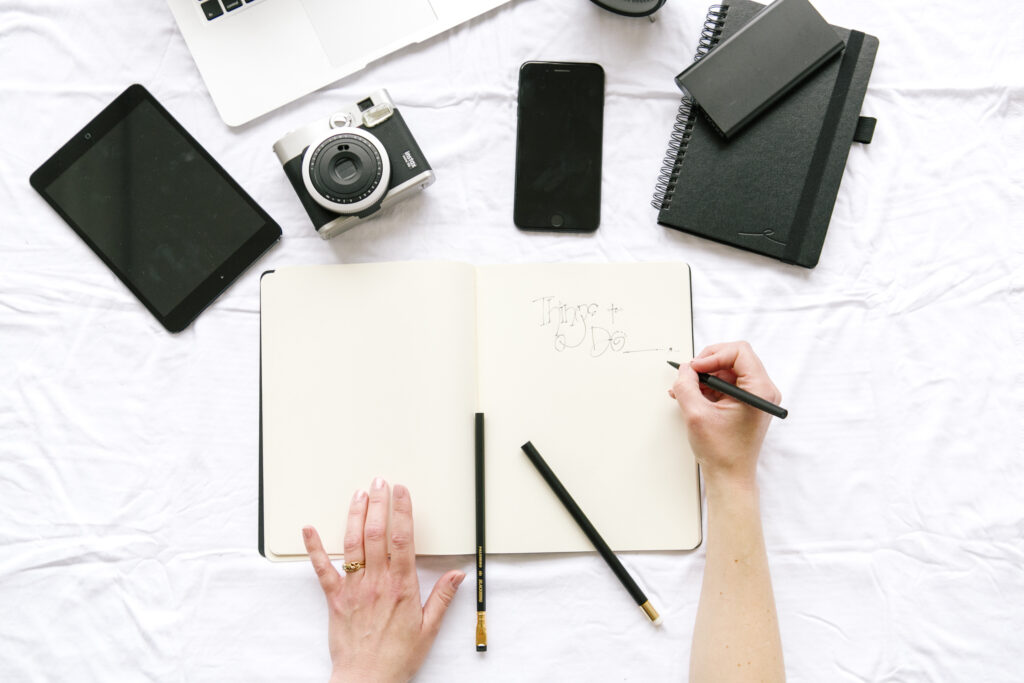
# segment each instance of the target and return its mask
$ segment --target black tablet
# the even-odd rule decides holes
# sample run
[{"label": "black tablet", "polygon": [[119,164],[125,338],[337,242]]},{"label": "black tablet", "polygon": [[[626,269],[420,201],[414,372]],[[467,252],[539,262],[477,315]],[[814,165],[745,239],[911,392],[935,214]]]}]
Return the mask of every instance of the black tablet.
[{"label": "black tablet", "polygon": [[169,331],[183,330],[282,234],[279,227],[142,85],[132,85],[30,176],[30,183]]}]

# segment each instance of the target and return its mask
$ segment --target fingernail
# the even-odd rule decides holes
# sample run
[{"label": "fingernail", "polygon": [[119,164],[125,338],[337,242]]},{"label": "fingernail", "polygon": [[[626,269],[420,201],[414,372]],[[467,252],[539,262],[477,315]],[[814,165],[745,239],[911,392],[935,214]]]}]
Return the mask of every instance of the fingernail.
[{"label": "fingernail", "polygon": [[466,574],[460,574],[453,578],[451,582],[454,588],[458,588],[461,584],[465,578]]},{"label": "fingernail", "polygon": [[381,489],[385,487],[385,482],[383,478],[378,477],[373,480],[373,489]]},{"label": "fingernail", "polygon": [[396,499],[404,499],[407,494],[407,489],[403,485],[397,484],[393,487],[392,493]]},{"label": "fingernail", "polygon": [[353,496],[352,501],[354,503],[360,502],[368,495],[365,490],[360,489],[355,492]]},{"label": "fingernail", "polygon": [[302,535],[305,540],[310,540],[312,536],[312,527],[307,526],[302,529]]}]

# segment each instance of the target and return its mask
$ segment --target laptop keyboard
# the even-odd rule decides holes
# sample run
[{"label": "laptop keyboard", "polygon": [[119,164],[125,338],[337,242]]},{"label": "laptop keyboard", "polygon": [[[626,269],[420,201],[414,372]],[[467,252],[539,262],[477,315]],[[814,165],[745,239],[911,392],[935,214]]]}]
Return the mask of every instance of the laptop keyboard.
[{"label": "laptop keyboard", "polygon": [[246,5],[253,3],[256,0],[199,0],[201,9],[207,20],[214,20],[224,15],[239,9]]}]

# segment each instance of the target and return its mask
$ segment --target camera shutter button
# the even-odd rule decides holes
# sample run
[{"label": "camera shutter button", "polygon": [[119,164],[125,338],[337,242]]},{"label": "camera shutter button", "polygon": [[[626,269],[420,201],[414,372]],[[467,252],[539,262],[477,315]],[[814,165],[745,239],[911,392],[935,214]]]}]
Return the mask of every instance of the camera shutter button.
[{"label": "camera shutter button", "polygon": [[330,119],[330,127],[333,128],[349,127],[353,125],[353,119],[351,115],[343,112],[339,112],[332,115]]}]

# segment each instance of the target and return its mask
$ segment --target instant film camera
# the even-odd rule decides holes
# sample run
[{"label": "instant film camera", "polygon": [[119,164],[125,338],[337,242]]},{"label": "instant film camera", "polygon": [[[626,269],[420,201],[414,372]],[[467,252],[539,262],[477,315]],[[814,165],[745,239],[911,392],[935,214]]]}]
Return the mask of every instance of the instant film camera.
[{"label": "instant film camera", "polygon": [[435,179],[434,173],[386,90],[381,89],[362,100],[344,107],[327,118],[288,133],[274,144],[273,148],[318,234],[325,240],[356,226],[360,221],[432,184]]}]

